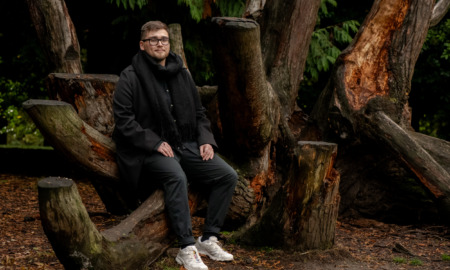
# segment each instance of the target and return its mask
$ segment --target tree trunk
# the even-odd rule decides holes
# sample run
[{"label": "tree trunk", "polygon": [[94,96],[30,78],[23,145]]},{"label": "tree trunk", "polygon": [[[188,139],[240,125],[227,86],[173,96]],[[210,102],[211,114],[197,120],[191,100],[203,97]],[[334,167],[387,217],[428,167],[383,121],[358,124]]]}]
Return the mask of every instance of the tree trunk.
[{"label": "tree trunk", "polygon": [[262,16],[256,18],[261,27],[261,46],[265,73],[269,82],[277,94],[281,105],[281,121],[288,120],[292,115],[296,107],[296,101],[302,80],[307,56],[312,35],[317,18],[320,2],[316,0],[292,0],[288,1],[265,1],[264,10],[264,12],[258,13]]},{"label": "tree trunk", "polygon": [[170,47],[173,52],[181,56],[182,59],[185,67],[188,68],[188,67],[184,51],[183,41],[181,31],[181,25],[179,24],[171,24],[167,27],[169,27]]},{"label": "tree trunk", "polygon": [[27,0],[30,14],[44,52],[53,67],[54,72],[77,73],[82,73],[82,67],[80,57],[80,49],[75,29],[70,17],[64,0]]},{"label": "tree trunk", "polygon": [[219,68],[219,108],[224,137],[228,139],[225,143],[227,150],[236,159],[245,154],[245,158],[252,157],[262,157],[267,150],[267,146],[273,137],[278,124],[279,114],[279,105],[278,100],[271,86],[267,83],[263,67],[260,44],[259,27],[255,21],[246,19],[224,18],[213,18],[215,37],[215,54],[216,64]]},{"label": "tree trunk", "polygon": [[377,0],[374,4],[366,19],[352,43],[341,55],[336,62],[333,75],[327,87],[322,93],[313,111],[312,115],[316,122],[329,137],[333,138],[333,134],[338,134],[341,141],[349,146],[358,142],[367,143],[380,143],[409,168],[438,201],[442,203],[447,216],[449,212],[450,177],[448,173],[414,138],[411,133],[410,116],[410,109],[408,105],[408,96],[411,89],[411,80],[415,64],[426,36],[433,6],[433,0],[421,1],[389,1]]}]

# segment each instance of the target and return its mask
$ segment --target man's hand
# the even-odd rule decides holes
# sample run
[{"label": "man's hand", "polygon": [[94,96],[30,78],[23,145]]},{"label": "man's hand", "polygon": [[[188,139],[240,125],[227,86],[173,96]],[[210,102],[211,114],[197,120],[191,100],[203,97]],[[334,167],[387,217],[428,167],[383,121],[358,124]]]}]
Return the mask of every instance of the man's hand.
[{"label": "man's hand", "polygon": [[212,159],[214,156],[214,151],[211,145],[209,144],[204,144],[200,146],[200,152],[201,156],[204,161]]},{"label": "man's hand", "polygon": [[163,141],[159,147],[158,147],[157,151],[163,155],[167,157],[174,157],[173,151],[171,147],[168,143],[164,142]]}]

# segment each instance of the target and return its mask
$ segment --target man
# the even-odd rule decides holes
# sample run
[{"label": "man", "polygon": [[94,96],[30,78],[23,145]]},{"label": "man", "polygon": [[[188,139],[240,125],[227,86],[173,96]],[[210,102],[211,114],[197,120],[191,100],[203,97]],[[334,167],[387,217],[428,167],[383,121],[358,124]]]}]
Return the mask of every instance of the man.
[{"label": "man", "polygon": [[[177,236],[180,248],[176,261],[189,270],[200,270],[207,269],[197,252],[208,255],[212,260],[227,261],[233,260],[233,256],[219,247],[217,238],[224,221],[238,177],[235,171],[217,155],[215,155],[213,147],[217,146],[210,128],[210,123],[201,104],[195,84],[179,56],[170,51],[168,26],[158,21],[150,21],[141,27],[140,51],[132,58],[132,64],[123,70],[115,90],[113,106],[115,122],[115,129],[113,135],[117,148],[117,160],[121,176],[136,194],[142,181],[155,181],[161,185],[165,194],[165,204],[171,225]],[[203,233],[195,242],[192,232],[187,189],[187,179],[205,186],[209,191],[208,206]],[[143,178],[142,175],[150,175],[149,179]]]}]

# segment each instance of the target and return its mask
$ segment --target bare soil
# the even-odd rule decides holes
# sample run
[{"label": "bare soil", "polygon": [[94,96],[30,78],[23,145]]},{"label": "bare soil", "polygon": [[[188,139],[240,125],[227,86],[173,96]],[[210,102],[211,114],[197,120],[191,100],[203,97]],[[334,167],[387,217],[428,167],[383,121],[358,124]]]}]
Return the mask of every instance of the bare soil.
[{"label": "bare soil", "polygon": [[[269,247],[245,247],[227,240],[223,247],[235,255],[235,261],[226,263],[212,261],[205,257],[204,262],[212,269],[306,269],[311,270],[322,269],[450,269],[450,227],[442,225],[405,225],[387,224],[373,220],[361,218],[339,219],[337,223],[335,245],[331,250],[302,252],[280,250]],[[13,174],[0,174],[0,269],[47,269],[51,270],[64,269],[56,257],[42,229],[39,213],[37,182],[42,178]],[[81,179],[75,179],[80,194],[92,220],[100,230],[113,226],[123,218],[108,214],[92,186],[88,181]],[[181,269],[174,260],[177,250],[175,246],[148,269]],[[194,227],[202,222],[201,218],[194,218]]]}]

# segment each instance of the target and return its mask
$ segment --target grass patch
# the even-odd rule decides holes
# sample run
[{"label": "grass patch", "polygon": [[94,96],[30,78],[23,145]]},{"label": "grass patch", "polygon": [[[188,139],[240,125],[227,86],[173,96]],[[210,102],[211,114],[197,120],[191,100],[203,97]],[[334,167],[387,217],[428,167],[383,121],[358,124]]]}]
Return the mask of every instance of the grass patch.
[{"label": "grass patch", "polygon": [[406,263],[406,259],[401,257],[394,257],[393,259],[394,263],[398,264],[402,264]]},{"label": "grass patch", "polygon": [[446,254],[442,254],[441,258],[442,258],[443,261],[450,261],[450,255]]},{"label": "grass patch", "polygon": [[181,268],[179,267],[168,267],[166,266],[162,269],[167,270],[178,270]]},{"label": "grass patch", "polygon": [[415,266],[419,266],[423,265],[423,262],[421,260],[417,259],[412,259],[409,263],[410,265]]},{"label": "grass patch", "polygon": [[174,259],[167,257],[161,257],[160,259],[155,262],[155,267],[156,265],[157,269],[171,270],[179,270],[180,268],[180,266],[176,263],[175,259]]}]

